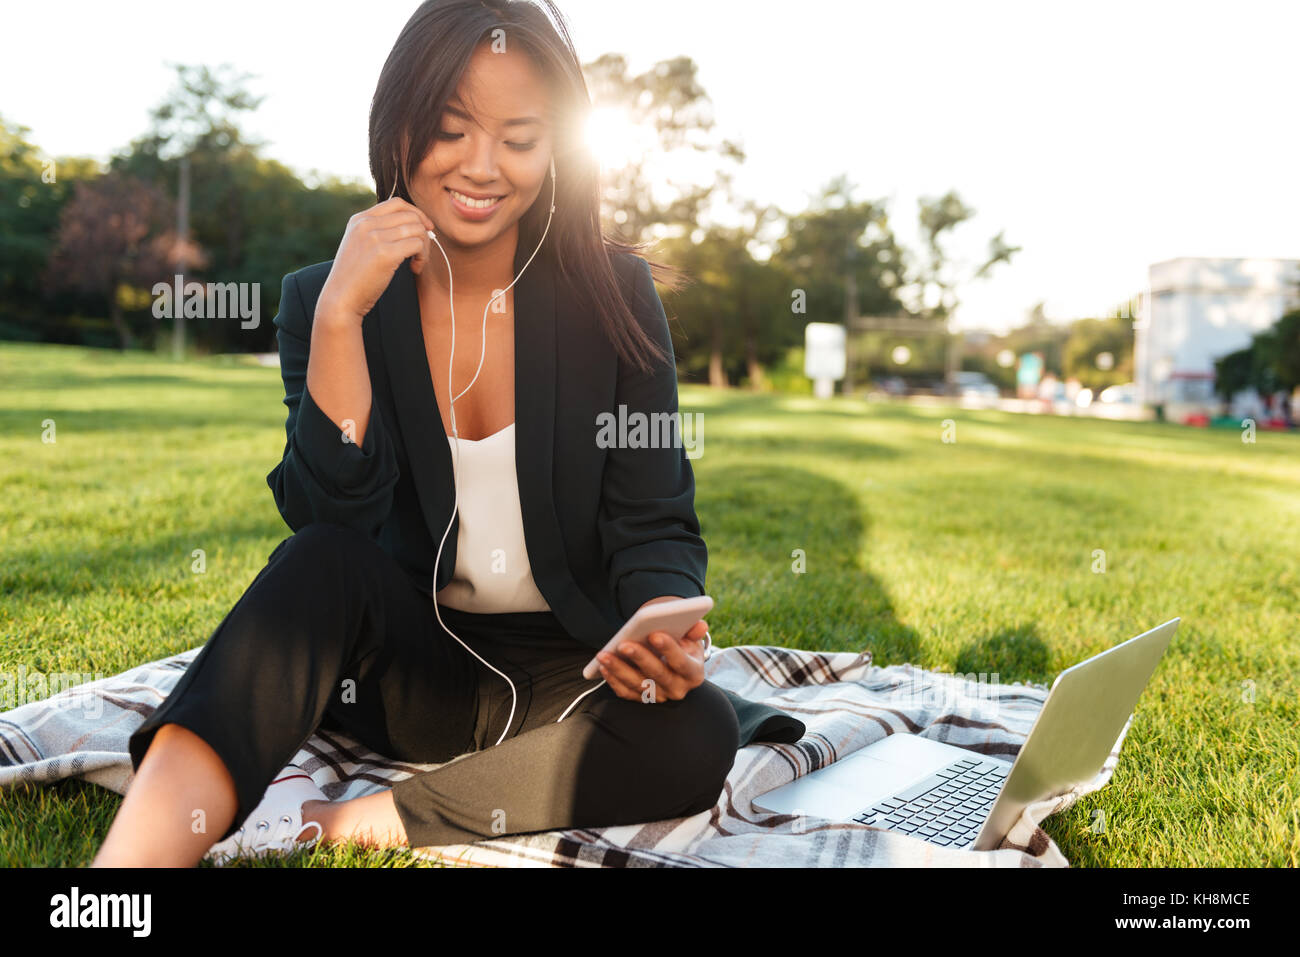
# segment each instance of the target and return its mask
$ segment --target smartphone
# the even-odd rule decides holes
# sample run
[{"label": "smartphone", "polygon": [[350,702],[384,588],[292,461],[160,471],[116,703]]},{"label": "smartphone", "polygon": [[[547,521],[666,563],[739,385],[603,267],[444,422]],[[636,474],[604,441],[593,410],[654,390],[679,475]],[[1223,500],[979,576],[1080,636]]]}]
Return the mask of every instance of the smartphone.
[{"label": "smartphone", "polygon": [[[708,595],[654,603],[641,607],[606,644],[602,650],[612,654],[618,654],[618,647],[625,642],[647,644],[649,635],[656,632],[665,632],[679,640],[712,609],[714,602]],[[599,677],[600,662],[594,656],[583,671],[583,677],[590,680]]]}]

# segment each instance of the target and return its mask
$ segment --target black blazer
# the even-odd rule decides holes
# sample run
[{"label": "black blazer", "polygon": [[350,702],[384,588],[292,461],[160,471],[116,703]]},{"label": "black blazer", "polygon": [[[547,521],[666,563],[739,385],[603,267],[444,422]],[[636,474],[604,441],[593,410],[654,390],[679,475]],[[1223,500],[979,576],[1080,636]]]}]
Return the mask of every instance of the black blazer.
[{"label": "black blazer", "polygon": [[[625,366],[590,312],[580,307],[557,281],[551,258],[540,253],[514,286],[516,467],[527,552],[536,586],[569,636],[598,650],[647,599],[668,595],[690,597],[704,594],[707,551],[694,510],[694,475],[684,447],[602,449],[596,439],[598,413],[678,412],[675,361],[647,375]],[[445,542],[436,587],[432,580],[437,549],[452,512],[454,489],[452,459],[427,361],[414,276],[405,262],[363,322],[362,331],[372,390],[371,416],[361,446],[343,441],[340,428],[319,409],[305,386],[312,324],[318,297],[333,261],[309,266],[285,276],[276,324],[287,415],[284,458],[266,477],[280,512],[294,532],[313,521],[341,524],[363,531],[395,558],[421,590],[441,590],[455,574],[458,516]],[[673,349],[666,316],[645,259],[622,253],[613,259],[628,304],[646,331],[672,357]],[[736,709],[743,746],[753,740],[792,742],[803,736],[805,725],[788,714],[725,692]],[[516,276],[526,261],[523,242],[513,264]]]}]

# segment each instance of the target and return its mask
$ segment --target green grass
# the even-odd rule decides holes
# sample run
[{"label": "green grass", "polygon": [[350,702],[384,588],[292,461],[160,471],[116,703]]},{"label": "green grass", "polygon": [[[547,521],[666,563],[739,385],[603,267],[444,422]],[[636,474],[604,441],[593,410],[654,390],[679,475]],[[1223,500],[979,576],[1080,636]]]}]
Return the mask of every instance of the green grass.
[{"label": "green grass", "polygon": [[[1262,433],[1249,445],[1234,432],[1179,427],[720,392],[683,386],[682,411],[704,413],[703,455],[695,461],[697,509],[710,550],[709,591],[719,601],[709,623],[720,644],[766,643],[813,649],[872,650],[879,665],[907,662],[945,671],[997,673],[1002,681],[1050,682],[1060,669],[1176,615],[1184,623],[1143,698],[1112,783],[1044,825],[1076,866],[1294,866],[1300,863],[1300,706],[1300,561],[1300,436]],[[287,533],[264,480],[283,450],[284,409],[277,370],[217,358],[178,366],[162,358],[48,346],[0,345],[0,585],[0,671],[113,673],[202,644]],[[94,856],[121,798],[92,784],[67,783],[0,792],[0,865],[82,865]],[[397,866],[419,863],[409,855],[324,849],[271,864]],[[206,573],[191,572],[195,548],[206,551]],[[44,419],[54,419],[57,442],[41,442]],[[942,442],[943,419],[956,422],[956,442]],[[1095,808],[1105,811],[1105,832],[1090,829]],[[791,571],[796,548],[807,557],[803,575]],[[1105,572],[1094,572],[1095,550],[1105,551]]]}]

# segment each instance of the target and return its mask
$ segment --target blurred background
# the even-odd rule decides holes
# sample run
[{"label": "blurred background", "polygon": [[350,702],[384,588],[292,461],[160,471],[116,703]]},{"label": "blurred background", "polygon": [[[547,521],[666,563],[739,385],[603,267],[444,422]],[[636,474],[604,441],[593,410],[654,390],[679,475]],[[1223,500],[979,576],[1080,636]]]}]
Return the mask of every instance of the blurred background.
[{"label": "blurred background", "polygon": [[[659,239],[656,254],[688,270],[695,282],[671,299],[683,380],[724,387],[921,400],[938,395],[1015,410],[1236,425],[1247,415],[1266,428],[1292,425],[1291,395],[1300,383],[1300,193],[1291,63],[1300,10],[1292,5],[863,3],[747,4],[658,3],[652,12],[587,0],[564,3],[594,99],[589,141],[607,176],[607,228],[633,240]],[[273,316],[283,274],[332,257],[349,215],[376,202],[367,166],[367,110],[379,69],[413,2],[370,2],[362,27],[349,3],[228,5],[137,3],[68,3],[55,24],[35,5],[9,7],[0,84],[0,339],[175,353],[275,353],[272,325],[175,320],[156,305],[155,282],[259,283],[262,315]]]}]

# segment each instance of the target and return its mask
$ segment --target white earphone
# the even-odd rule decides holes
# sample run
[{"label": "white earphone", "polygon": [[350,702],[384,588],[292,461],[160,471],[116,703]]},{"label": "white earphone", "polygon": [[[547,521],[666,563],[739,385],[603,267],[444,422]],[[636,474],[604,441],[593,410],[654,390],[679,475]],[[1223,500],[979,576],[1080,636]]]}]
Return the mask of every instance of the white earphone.
[{"label": "white earphone", "polygon": [[[510,284],[491,298],[485,307],[482,328],[480,360],[474,376],[460,395],[453,396],[451,385],[455,346],[454,283],[450,260],[434,232],[430,230],[426,233],[442,253],[447,264],[449,283],[449,299],[451,306],[452,338],[448,374],[449,408],[455,449],[453,471],[457,473],[459,465],[459,440],[454,411],[454,402],[472,387],[481,369],[485,356],[487,314],[493,303],[515,285],[536,256],[546,237],[555,211],[556,181],[555,161],[552,156],[550,163],[552,186],[551,204],[546,226],[535,250],[518,274]],[[512,724],[517,702],[517,691],[509,677],[479,655],[448,628],[441,618],[434,593],[434,611],[441,627],[477,659],[506,681],[512,691],[512,704],[507,724],[496,744],[504,740]],[[440,542],[434,570],[433,585],[436,590],[438,569],[442,550],[456,516],[458,505],[458,484],[453,480],[455,495],[451,518]],[[575,699],[557,719],[557,723],[563,720],[582,698],[596,690],[607,682],[603,680]],[[395,194],[397,181],[395,176],[391,198]]]}]

